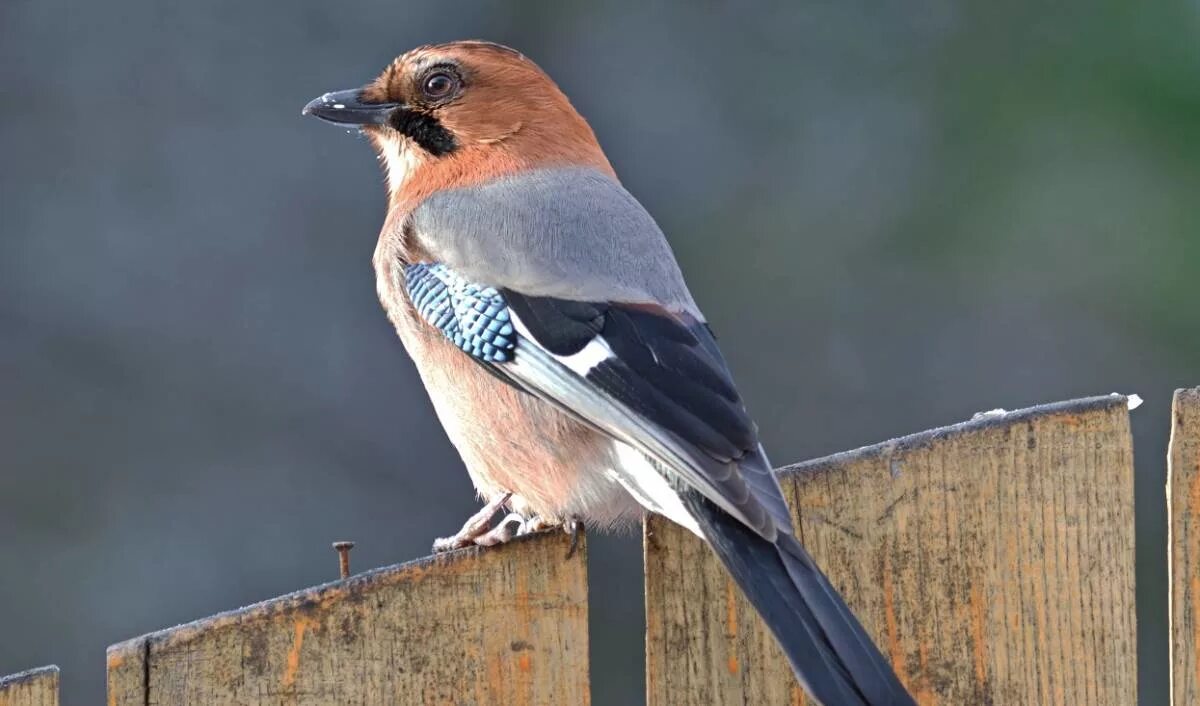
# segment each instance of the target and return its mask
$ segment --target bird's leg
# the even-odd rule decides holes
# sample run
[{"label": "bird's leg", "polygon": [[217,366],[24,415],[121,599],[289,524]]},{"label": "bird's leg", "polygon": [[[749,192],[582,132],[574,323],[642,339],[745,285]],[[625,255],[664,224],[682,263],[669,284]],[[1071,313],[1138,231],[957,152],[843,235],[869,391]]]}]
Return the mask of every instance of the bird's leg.
[{"label": "bird's leg", "polygon": [[579,538],[580,534],[583,529],[583,522],[577,517],[570,517],[562,525],[564,530],[570,537],[570,545],[566,557],[568,560],[574,555],[578,548]]},{"label": "bird's leg", "polygon": [[[482,509],[467,520],[458,533],[450,537],[434,539],[433,552],[438,553],[462,548],[478,544],[477,540],[494,532],[490,527],[492,519],[501,508],[510,500],[512,493],[504,493],[492,499]],[[497,529],[509,524],[506,519]],[[483,546],[490,546],[499,542],[493,541]]]}]

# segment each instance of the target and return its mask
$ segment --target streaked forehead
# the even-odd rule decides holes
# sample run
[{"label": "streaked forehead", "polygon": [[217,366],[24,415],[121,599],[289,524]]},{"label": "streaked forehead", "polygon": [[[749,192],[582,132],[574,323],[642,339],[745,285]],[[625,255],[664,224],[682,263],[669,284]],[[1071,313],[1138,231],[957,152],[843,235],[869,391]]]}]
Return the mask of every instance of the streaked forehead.
[{"label": "streaked forehead", "polygon": [[475,56],[504,60],[531,63],[528,58],[516,50],[500,44],[478,40],[470,40],[422,46],[409,51],[397,59],[396,64],[401,65],[413,70],[417,70],[439,63],[453,63]]}]

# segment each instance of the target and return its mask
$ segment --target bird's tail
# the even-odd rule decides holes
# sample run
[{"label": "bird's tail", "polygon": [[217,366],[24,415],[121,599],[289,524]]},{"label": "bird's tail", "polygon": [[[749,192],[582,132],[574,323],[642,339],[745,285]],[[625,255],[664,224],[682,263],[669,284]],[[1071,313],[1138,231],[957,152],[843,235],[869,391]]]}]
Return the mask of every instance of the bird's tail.
[{"label": "bird's tail", "polygon": [[826,706],[860,705],[869,706],[911,705],[915,703],[864,629],[800,543],[791,534],[780,534],[776,542],[767,541],[698,493],[690,493],[685,502],[712,548],[778,640],[801,684],[811,696]]}]

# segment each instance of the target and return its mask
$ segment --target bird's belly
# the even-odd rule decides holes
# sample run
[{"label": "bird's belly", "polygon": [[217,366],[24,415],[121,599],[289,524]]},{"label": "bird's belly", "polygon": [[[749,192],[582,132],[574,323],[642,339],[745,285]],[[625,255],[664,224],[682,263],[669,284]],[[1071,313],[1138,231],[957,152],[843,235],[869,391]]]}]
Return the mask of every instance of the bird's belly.
[{"label": "bird's belly", "polygon": [[418,365],[438,416],[481,495],[489,499],[505,492],[514,492],[514,510],[552,520],[582,519],[588,526],[606,528],[635,521],[642,517],[639,505],[609,471],[612,461],[612,441],[539,399],[519,391],[492,376],[453,347],[446,345],[448,354],[466,362],[466,366]]}]

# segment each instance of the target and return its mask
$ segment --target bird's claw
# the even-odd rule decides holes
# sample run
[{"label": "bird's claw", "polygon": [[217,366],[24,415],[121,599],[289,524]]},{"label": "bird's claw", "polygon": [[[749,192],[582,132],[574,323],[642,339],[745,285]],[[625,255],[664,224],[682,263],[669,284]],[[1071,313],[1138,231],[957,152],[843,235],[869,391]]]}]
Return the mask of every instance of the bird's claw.
[{"label": "bird's claw", "polygon": [[560,528],[570,536],[570,544],[565,558],[569,559],[573,557],[578,549],[580,534],[583,527],[582,521],[576,517],[571,517],[563,521],[549,520],[536,516],[524,521],[517,532],[517,537],[549,530],[555,528]]},{"label": "bird's claw", "polygon": [[578,549],[580,536],[583,529],[583,523],[578,517],[572,517],[563,523],[563,528],[570,538],[570,544],[566,555],[566,559],[572,558]]},{"label": "bird's claw", "polygon": [[551,520],[547,520],[539,516],[534,516],[524,521],[518,532],[518,536],[522,536],[541,532],[550,529],[559,525],[559,523]]},{"label": "bird's claw", "polygon": [[[491,527],[492,518],[511,498],[512,493],[506,493],[492,499],[479,511],[470,517],[459,531],[451,537],[437,538],[433,543],[433,553],[440,553],[476,545],[491,546],[512,538],[501,539],[506,527],[511,524],[510,519],[515,515],[510,515],[495,528]],[[510,531],[516,532],[515,528]]]}]

